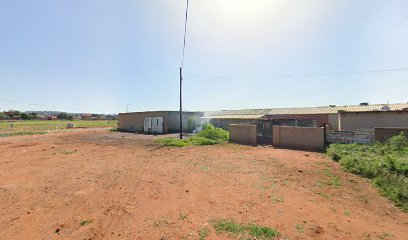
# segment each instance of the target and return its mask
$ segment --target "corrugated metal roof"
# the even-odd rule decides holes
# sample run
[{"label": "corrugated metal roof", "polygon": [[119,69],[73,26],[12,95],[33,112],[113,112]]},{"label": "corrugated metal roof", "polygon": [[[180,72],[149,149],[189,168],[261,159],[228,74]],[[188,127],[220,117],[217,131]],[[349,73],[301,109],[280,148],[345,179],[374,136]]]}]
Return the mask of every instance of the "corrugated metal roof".
[{"label": "corrugated metal roof", "polygon": [[264,116],[265,115],[235,115],[231,114],[229,115],[206,115],[202,118],[221,119],[245,119],[249,120],[254,119],[258,119]]},{"label": "corrugated metal roof", "polygon": [[293,108],[280,108],[258,109],[232,110],[224,110],[220,111],[206,112],[205,118],[234,119],[256,119],[261,117],[265,115],[294,114],[334,114],[339,112],[337,111],[359,112],[372,111],[379,111],[385,109],[392,111],[402,110],[403,109],[408,108],[408,103],[402,103],[398,104],[380,104],[360,105],[338,106],[307,107]]}]

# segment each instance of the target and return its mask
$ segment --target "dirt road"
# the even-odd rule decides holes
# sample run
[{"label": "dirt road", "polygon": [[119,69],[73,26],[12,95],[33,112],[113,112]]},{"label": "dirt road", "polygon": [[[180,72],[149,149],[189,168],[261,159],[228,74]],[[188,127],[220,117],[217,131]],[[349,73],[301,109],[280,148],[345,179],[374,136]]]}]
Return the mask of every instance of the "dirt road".
[{"label": "dirt road", "polygon": [[210,229],[207,239],[231,239],[226,234],[217,235],[211,225],[211,220],[219,218],[229,218],[241,223],[254,223],[275,228],[282,233],[281,239],[408,239],[408,214],[396,208],[378,193],[365,179],[343,172],[340,167],[322,154],[260,147],[251,147],[229,144],[216,146],[176,148],[162,147],[153,142],[156,137],[97,130],[79,131],[33,136],[0,138],[0,239],[199,239],[199,230]]}]

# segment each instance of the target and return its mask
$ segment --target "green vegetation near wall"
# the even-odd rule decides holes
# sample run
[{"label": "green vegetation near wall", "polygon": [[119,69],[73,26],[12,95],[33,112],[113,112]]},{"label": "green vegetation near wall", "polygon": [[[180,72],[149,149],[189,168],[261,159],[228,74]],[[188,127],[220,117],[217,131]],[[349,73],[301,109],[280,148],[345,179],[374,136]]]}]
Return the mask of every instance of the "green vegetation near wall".
[{"label": "green vegetation near wall", "polygon": [[172,146],[179,147],[195,145],[211,145],[223,143],[229,141],[229,132],[220,128],[216,128],[210,124],[205,124],[202,131],[195,135],[191,137],[185,139],[167,138],[158,139],[157,142],[165,145],[166,146]]},{"label": "green vegetation near wall", "polygon": [[402,134],[392,138],[385,143],[377,143],[373,145],[343,144],[332,144],[328,149],[327,153],[333,160],[338,161],[346,171],[371,179],[374,185],[378,187],[383,195],[388,198],[397,206],[408,212],[408,139]]}]

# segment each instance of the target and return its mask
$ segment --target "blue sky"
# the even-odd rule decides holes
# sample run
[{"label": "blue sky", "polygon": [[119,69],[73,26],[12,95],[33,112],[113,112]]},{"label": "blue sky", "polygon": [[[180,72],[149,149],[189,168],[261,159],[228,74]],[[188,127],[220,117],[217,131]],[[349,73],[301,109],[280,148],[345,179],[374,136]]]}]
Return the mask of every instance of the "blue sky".
[{"label": "blue sky", "polygon": [[[184,106],[186,110],[203,110],[232,109],[357,104],[361,102],[379,103],[408,102],[408,71],[327,76],[304,77],[299,75],[391,69],[408,67],[408,2],[404,0],[332,0],[190,0],[190,7],[184,70]],[[0,110],[16,109],[25,110],[58,110],[74,112],[103,112],[110,113],[123,112],[127,103],[130,111],[157,110],[178,110],[178,69],[181,63],[185,1],[165,0],[57,0],[0,0],[0,81],[2,89],[0,96]],[[278,76],[296,75],[288,79]]]}]

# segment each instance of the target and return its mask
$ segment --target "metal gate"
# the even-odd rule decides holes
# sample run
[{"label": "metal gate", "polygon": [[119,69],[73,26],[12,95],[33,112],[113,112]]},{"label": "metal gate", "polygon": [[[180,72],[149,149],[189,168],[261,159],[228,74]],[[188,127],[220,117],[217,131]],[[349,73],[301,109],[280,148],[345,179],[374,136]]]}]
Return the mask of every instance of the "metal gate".
[{"label": "metal gate", "polygon": [[149,118],[145,118],[144,123],[144,133],[148,133],[159,134],[163,133],[163,117],[153,117]]},{"label": "metal gate", "polygon": [[258,144],[263,145],[272,145],[273,143],[273,125],[274,125],[272,121],[264,120],[260,120],[257,124],[257,140]]}]

